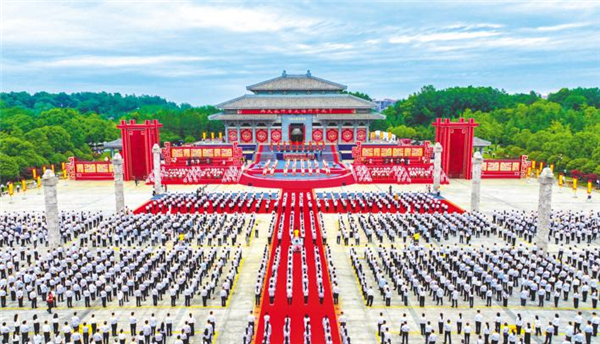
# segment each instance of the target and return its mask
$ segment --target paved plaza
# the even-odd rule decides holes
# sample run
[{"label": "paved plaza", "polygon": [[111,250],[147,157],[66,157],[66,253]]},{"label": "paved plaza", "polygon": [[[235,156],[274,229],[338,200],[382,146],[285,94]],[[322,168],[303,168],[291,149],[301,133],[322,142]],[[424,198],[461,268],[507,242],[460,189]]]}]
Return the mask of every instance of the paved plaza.
[{"label": "paved plaza", "polygon": [[[436,329],[439,315],[444,314],[445,319],[457,320],[459,315],[473,326],[473,319],[478,309],[491,324],[499,312],[503,322],[514,323],[518,314],[527,322],[538,316],[544,325],[558,314],[565,322],[577,313],[571,302],[562,301],[559,307],[537,307],[535,301],[521,307],[516,296],[509,300],[509,307],[503,307],[496,301],[488,308],[482,300],[476,299],[473,309],[463,302],[455,309],[449,303],[434,306],[429,298],[426,307],[418,307],[418,299],[411,294],[406,307],[398,296],[394,295],[390,306],[386,306],[380,297],[376,297],[372,307],[367,307],[351,262],[350,250],[355,249],[370,281],[375,286],[376,281],[367,266],[363,251],[369,248],[375,251],[382,247],[401,250],[408,245],[399,241],[392,243],[387,237],[381,242],[368,243],[364,233],[359,231],[361,238],[359,246],[336,244],[339,214],[323,214],[328,242],[331,250],[341,292],[339,304],[335,306],[337,313],[343,312],[347,316],[349,333],[353,343],[379,343],[377,325],[382,317],[390,327],[393,343],[400,343],[400,319],[405,318],[410,328],[410,343],[422,343],[424,338],[419,334],[419,323],[423,313]],[[197,299],[187,308],[180,302],[173,308],[165,298],[156,307],[147,302],[137,308],[133,299],[121,306],[113,301],[104,309],[97,299],[91,308],[78,304],[69,309],[61,305],[57,310],[61,324],[77,312],[83,323],[95,321],[99,324],[114,317],[126,334],[129,329],[129,317],[133,311],[139,323],[154,316],[162,320],[169,314],[174,320],[174,329],[180,328],[191,313],[195,319],[197,328],[202,328],[211,311],[216,319],[215,343],[240,343],[251,310],[258,316],[259,309],[254,307],[254,287],[257,273],[267,242],[266,233],[272,214],[257,214],[256,226],[261,234],[258,238],[253,237],[249,245],[245,245],[243,235],[238,235],[243,257],[225,308],[221,306],[218,295],[214,295],[205,308]],[[481,212],[490,218],[494,211],[511,210],[536,211],[539,188],[537,181],[490,179],[482,181]],[[58,205],[60,210],[113,212],[115,207],[113,181],[61,181],[58,186]],[[586,201],[584,189],[575,198],[569,189],[560,190],[555,186],[553,192],[553,210],[599,211],[600,207],[600,195],[595,192],[591,202]],[[15,195],[11,200],[5,195],[0,200],[2,212],[44,211],[43,192],[31,190]],[[452,179],[451,184],[442,186],[442,196],[459,207],[469,210],[471,181]],[[51,320],[51,316],[44,311],[44,304],[34,312],[27,302],[23,308],[9,301],[9,306],[0,311],[0,321],[12,325],[14,314],[23,320],[30,320],[35,313],[43,320]],[[125,205],[130,211],[150,200],[153,186],[125,182]],[[314,191],[388,192],[389,184],[371,184],[319,190]],[[239,185],[208,185],[206,191],[264,191],[268,190]],[[492,237],[472,238],[472,248],[502,246],[507,243]],[[424,246],[433,249],[456,245],[467,248],[454,237],[440,242],[432,242]],[[394,192],[425,191],[425,185],[393,185]],[[586,320],[591,317],[592,307],[589,299],[578,307]],[[194,191],[197,186],[171,185],[168,192]],[[599,244],[597,240],[593,244],[568,245],[565,250],[580,250],[587,245],[598,250]],[[214,245],[210,247],[222,252],[228,245]],[[558,252],[559,246],[550,243],[549,252]],[[519,239],[517,246],[530,247],[529,243]],[[462,337],[455,333],[452,340],[458,343]],[[535,337],[534,342],[543,342],[543,336]],[[200,338],[195,337],[192,343],[201,343]],[[165,246],[170,249],[174,243],[168,242]],[[122,247],[110,246],[116,252]],[[347,221],[347,215],[341,216]]]}]

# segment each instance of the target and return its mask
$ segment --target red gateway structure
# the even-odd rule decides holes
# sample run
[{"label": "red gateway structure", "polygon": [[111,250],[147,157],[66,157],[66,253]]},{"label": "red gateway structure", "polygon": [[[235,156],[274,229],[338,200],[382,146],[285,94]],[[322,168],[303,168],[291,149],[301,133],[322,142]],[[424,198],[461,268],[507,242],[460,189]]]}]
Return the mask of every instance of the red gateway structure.
[{"label": "red gateway structure", "polygon": [[156,120],[147,120],[143,123],[136,123],[134,119],[128,122],[123,120],[117,127],[121,129],[122,137],[122,155],[124,162],[124,180],[134,180],[132,179],[144,180],[148,177],[152,170],[153,164],[152,147],[159,142],[160,135],[158,130],[163,126]]},{"label": "red gateway structure", "polygon": [[436,129],[435,141],[440,143],[443,147],[442,158],[442,170],[451,178],[456,178],[471,179],[474,130],[479,124],[475,123],[473,119],[466,121],[462,118],[457,122],[452,122],[448,119],[437,118],[433,125]]}]

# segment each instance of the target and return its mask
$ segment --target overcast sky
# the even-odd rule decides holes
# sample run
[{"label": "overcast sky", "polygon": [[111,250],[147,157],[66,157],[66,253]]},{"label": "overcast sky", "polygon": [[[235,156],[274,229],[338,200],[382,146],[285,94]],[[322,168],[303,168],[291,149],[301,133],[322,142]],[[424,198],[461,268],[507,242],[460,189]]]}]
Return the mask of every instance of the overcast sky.
[{"label": "overcast sky", "polygon": [[176,1],[163,2],[149,1],[61,2],[45,1],[31,2],[2,0],[1,27],[1,91],[57,92],[100,91],[158,95],[177,102],[186,102],[194,105],[215,104],[246,93],[245,86],[280,75],[284,68],[290,74],[305,73],[309,68],[314,75],[347,85],[350,90],[363,91],[376,98],[403,98],[428,84],[441,88],[459,85],[480,85],[501,88],[513,93],[535,90],[544,94],[565,87],[600,87],[600,2],[596,0],[580,1],[359,1],[222,1],[210,2]]}]

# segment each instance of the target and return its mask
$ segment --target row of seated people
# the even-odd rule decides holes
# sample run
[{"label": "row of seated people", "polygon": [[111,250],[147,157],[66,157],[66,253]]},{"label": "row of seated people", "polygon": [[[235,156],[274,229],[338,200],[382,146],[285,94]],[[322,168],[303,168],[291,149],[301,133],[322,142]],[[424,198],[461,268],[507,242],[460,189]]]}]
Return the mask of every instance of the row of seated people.
[{"label": "row of seated people", "polygon": [[335,211],[340,207],[345,211],[354,211],[368,209],[372,209],[375,205],[381,210],[395,210],[405,212],[445,212],[449,210],[448,204],[428,193],[410,192],[406,193],[380,192],[350,192],[346,193],[338,192],[324,192],[316,194],[315,201],[319,210],[327,212],[331,209]]},{"label": "row of seated people", "polygon": [[[161,182],[174,182],[195,183],[206,180],[222,179],[225,169],[221,167],[205,167],[193,166],[191,167],[173,167],[168,169],[162,168],[160,174]],[[152,175],[147,181],[150,182],[154,182],[155,176]]]},{"label": "row of seated people", "polygon": [[370,173],[373,180],[385,180],[392,179],[395,175],[397,171],[398,170],[396,166],[378,166],[370,169]]},{"label": "row of seated people", "polygon": [[369,168],[368,167],[363,165],[359,165],[354,167],[351,164],[350,168],[353,173],[355,180],[359,183],[369,183],[373,181],[373,179]]},{"label": "row of seated people", "polygon": [[180,299],[184,299],[186,307],[201,296],[203,306],[207,306],[208,300],[214,295],[219,293],[223,305],[228,297],[235,277],[238,273],[242,255],[240,248],[232,249],[228,247],[222,248],[196,249],[183,245],[175,245],[173,249],[131,248],[124,247],[117,253],[110,248],[93,250],[86,248],[59,248],[42,257],[30,266],[22,266],[18,269],[5,267],[0,280],[0,308],[12,307],[25,308],[25,301],[33,310],[41,303],[52,299],[55,305],[65,305],[69,308],[77,306],[90,307],[99,306],[104,307],[113,302],[123,305],[130,302],[138,307],[150,302],[155,306],[162,302],[163,297],[170,298],[171,306],[175,306]]},{"label": "row of seated people", "polygon": [[[598,239],[600,231],[600,211],[591,211],[587,212],[573,211],[562,211],[553,211],[551,215],[551,221],[549,233],[547,239],[557,244],[562,243],[570,244],[571,242],[579,244],[584,243],[591,243]],[[523,211],[509,210],[511,211],[494,211],[492,215],[493,222],[503,226],[515,232],[518,236],[524,238],[527,242],[532,242],[537,233],[538,218],[536,212],[531,212],[527,213]]]},{"label": "row of seated people", "polygon": [[429,300],[436,305],[443,305],[446,300],[453,308],[464,302],[471,308],[483,305],[490,308],[494,302],[504,307],[526,306],[532,304],[539,307],[556,308],[566,303],[577,309],[583,305],[597,308],[599,293],[598,277],[600,250],[585,250],[572,256],[583,255],[589,259],[584,264],[589,268],[582,270],[573,265],[571,258],[561,261],[539,249],[519,246],[519,248],[498,246],[475,248],[446,247],[439,249],[431,249],[415,244],[401,249],[381,247],[376,249],[368,248],[364,250],[364,257],[369,268],[370,274],[365,270],[359,260],[359,253],[352,247],[351,252],[351,260],[368,306],[373,306],[375,294],[372,284],[377,287],[382,301],[388,306],[392,303],[392,295],[397,292],[403,305],[413,304],[423,308]]},{"label": "row of seated people", "polygon": [[230,166],[232,167],[227,168],[224,173],[222,178],[222,182],[225,183],[236,183],[238,182],[240,178],[242,173],[242,169],[238,167],[234,166]]},{"label": "row of seated people", "polygon": [[[48,235],[46,218],[43,212],[32,212],[12,212],[0,214],[0,247],[14,247],[18,246],[35,248],[48,244]],[[98,225],[104,216],[102,212],[95,212],[87,211],[83,212],[67,211],[63,211],[59,213],[59,226],[61,243],[66,243],[76,238],[83,233],[90,231]]]},{"label": "row of seated people", "polygon": [[[563,343],[591,344],[598,336],[600,318],[594,311],[590,316],[585,316],[580,312],[570,314],[565,318],[556,313],[552,316],[540,318],[539,314],[533,314],[525,318],[518,312],[515,317],[502,317],[501,313],[497,313],[492,317],[485,317],[479,309],[472,318],[463,317],[462,313],[454,314],[450,316],[441,312],[437,318],[422,313],[417,322],[411,327],[411,321],[404,312],[397,323],[394,319],[390,321],[381,312],[377,322],[377,331],[382,344],[388,344],[392,343],[391,327],[398,328],[402,343],[408,343],[410,336],[425,340],[425,344],[432,344],[440,342],[452,342],[452,336],[460,338],[461,342],[466,344],[471,343],[472,336],[475,343],[522,343],[530,344],[535,341],[541,341],[543,336],[545,343],[552,343],[553,339],[563,337]],[[418,334],[411,334],[412,329],[419,329]]]},{"label": "row of seated people", "polygon": [[274,205],[278,203],[278,197],[276,193],[266,192],[250,192],[244,191],[242,192],[176,192],[163,194],[159,197],[154,199],[146,205],[144,210],[146,213],[167,212],[187,212],[204,211],[211,209],[218,211],[240,211],[243,209],[249,212],[256,211],[262,208],[268,208],[269,211],[274,209]]},{"label": "row of seated people", "polygon": [[323,145],[311,144],[290,144],[289,142],[282,145],[276,145],[270,148],[272,150],[278,152],[319,152],[324,150],[327,148]]},{"label": "row of seated people", "polygon": [[0,327],[0,335],[3,343],[25,344],[70,343],[78,344],[101,343],[108,343],[111,339],[116,343],[123,344],[127,342],[141,344],[149,343],[164,344],[170,339],[175,340],[175,343],[212,343],[216,330],[216,320],[212,310],[208,315],[204,324],[197,325],[196,317],[191,313],[178,320],[169,313],[163,318],[158,318],[152,313],[149,317],[140,319],[133,311],[127,316],[117,315],[113,312],[107,320],[98,320],[95,313],[88,315],[81,315],[76,312],[61,321],[57,313],[44,315],[43,313],[33,315],[31,319],[23,319],[17,312],[12,318],[12,326],[7,315]]}]

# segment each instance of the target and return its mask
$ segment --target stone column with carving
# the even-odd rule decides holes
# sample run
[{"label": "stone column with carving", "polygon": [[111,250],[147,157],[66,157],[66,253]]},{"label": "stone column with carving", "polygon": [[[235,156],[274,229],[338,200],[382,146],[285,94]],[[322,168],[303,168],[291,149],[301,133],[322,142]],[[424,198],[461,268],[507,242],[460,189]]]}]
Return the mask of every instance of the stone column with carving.
[{"label": "stone column with carving", "polygon": [[481,180],[482,170],[483,158],[480,152],[475,152],[472,162],[472,176],[471,199],[471,211],[479,211],[480,206],[480,202],[481,194],[480,196],[481,186]]},{"label": "stone column with carving", "polygon": [[153,165],[154,183],[154,187],[155,195],[159,195],[161,192],[161,177],[160,173],[161,169],[160,162],[160,155],[161,151],[159,145],[155,143],[152,149],[153,155]]},{"label": "stone column with carving", "polygon": [[548,238],[551,220],[552,187],[555,179],[550,167],[545,167],[539,177],[539,183],[540,187],[539,189],[538,212],[538,226],[536,242],[538,246],[544,251],[547,252],[548,246]]},{"label": "stone column with carving", "polygon": [[58,180],[52,169],[47,169],[42,178],[42,183],[44,190],[45,213],[47,222],[48,238],[48,244],[50,251],[60,246],[61,236],[59,226],[59,217],[57,193],[57,188]]},{"label": "stone column with carving", "polygon": [[116,212],[119,213],[123,212],[125,210],[124,199],[123,173],[123,160],[120,154],[116,153],[112,160],[114,176],[115,194],[116,208]]},{"label": "stone column with carving", "polygon": [[440,143],[436,142],[433,149],[434,153],[434,164],[433,187],[433,192],[437,193],[440,189],[441,179],[441,157],[443,149]]}]

